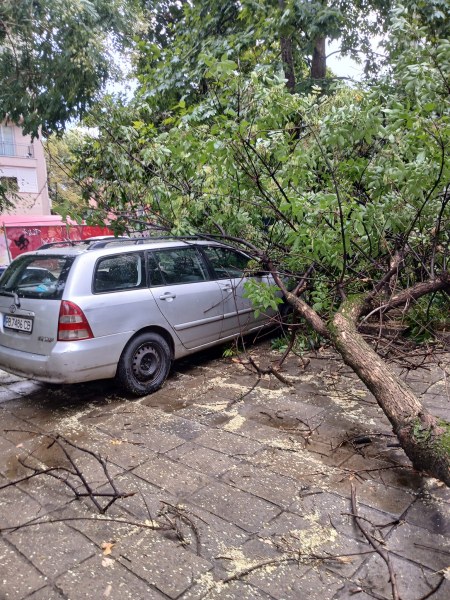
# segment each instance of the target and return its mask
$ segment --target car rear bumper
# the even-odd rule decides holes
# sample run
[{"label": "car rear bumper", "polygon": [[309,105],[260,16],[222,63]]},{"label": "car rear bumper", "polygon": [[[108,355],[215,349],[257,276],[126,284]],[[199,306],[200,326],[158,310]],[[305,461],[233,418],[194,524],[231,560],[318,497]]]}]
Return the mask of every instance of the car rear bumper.
[{"label": "car rear bumper", "polygon": [[12,349],[0,345],[0,368],[16,375],[44,382],[60,384],[69,384],[115,377],[119,357],[130,335],[123,334],[79,341],[57,342],[54,346],[50,355],[41,355]]}]

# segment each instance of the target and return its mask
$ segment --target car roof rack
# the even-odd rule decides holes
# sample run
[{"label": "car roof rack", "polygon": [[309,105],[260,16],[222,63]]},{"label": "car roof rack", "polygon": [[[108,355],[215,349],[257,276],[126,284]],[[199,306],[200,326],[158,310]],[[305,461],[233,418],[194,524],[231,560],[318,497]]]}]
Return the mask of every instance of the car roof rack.
[{"label": "car roof rack", "polygon": [[122,237],[115,237],[111,236],[97,237],[93,237],[80,240],[62,240],[54,242],[49,242],[42,245],[37,250],[49,249],[47,248],[58,247],[75,246],[84,244],[90,247],[94,244],[100,243],[105,244],[109,242],[114,242],[123,241],[130,242],[134,238]]},{"label": "car roof rack", "polygon": [[42,245],[37,249],[40,250],[47,249],[49,248],[56,247],[75,246],[81,244],[86,243],[85,240],[60,240],[62,241],[50,242],[46,243]]},{"label": "car roof rack", "polygon": [[150,236],[152,237],[132,238],[119,238],[94,241],[90,243],[87,249],[89,250],[103,248],[109,245],[129,244],[138,245],[161,241],[176,241],[180,240],[189,241],[189,240],[196,241],[200,241],[203,239],[198,236]]},{"label": "car roof rack", "polygon": [[84,244],[87,246],[86,250],[100,249],[112,245],[138,245],[161,241],[176,241],[180,240],[185,241],[204,241],[208,238],[197,235],[198,236],[156,236],[135,238],[131,237],[106,237],[103,239],[98,239],[70,240],[66,240],[55,242],[50,242],[42,245],[37,249],[40,250],[56,247],[75,246]]}]

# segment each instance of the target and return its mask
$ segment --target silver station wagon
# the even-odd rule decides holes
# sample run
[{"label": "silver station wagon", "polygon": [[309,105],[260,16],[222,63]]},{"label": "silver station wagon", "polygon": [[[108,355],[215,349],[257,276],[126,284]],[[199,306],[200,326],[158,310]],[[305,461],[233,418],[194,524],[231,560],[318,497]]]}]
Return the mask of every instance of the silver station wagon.
[{"label": "silver station wagon", "polygon": [[[0,279],[0,368],[18,375],[50,383],[65,384],[117,377],[122,386],[135,395],[145,395],[159,388],[166,379],[173,360],[263,327],[273,319],[274,310],[257,315],[244,293],[246,270],[250,257],[236,249],[217,243],[197,240],[166,239],[145,240],[96,241],[64,247],[52,246],[22,255],[12,262]],[[257,275],[258,280],[273,285],[271,276]]]}]

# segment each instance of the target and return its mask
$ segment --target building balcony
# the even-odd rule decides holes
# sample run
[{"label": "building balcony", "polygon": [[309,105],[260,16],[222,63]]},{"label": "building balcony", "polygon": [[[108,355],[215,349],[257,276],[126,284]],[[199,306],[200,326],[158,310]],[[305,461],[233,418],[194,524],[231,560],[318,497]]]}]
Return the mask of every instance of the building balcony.
[{"label": "building balcony", "polygon": [[34,158],[34,148],[32,144],[15,144],[8,142],[0,142],[0,157],[6,157],[29,158]]}]

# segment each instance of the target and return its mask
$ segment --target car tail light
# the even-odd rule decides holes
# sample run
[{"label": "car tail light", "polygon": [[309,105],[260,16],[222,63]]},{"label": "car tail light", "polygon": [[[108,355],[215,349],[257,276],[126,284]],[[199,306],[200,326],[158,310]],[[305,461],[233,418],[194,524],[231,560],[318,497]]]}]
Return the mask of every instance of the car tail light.
[{"label": "car tail light", "polygon": [[58,325],[58,341],[66,341],[90,339],[94,337],[89,324],[82,310],[75,304],[69,301],[62,301],[60,309]]}]

